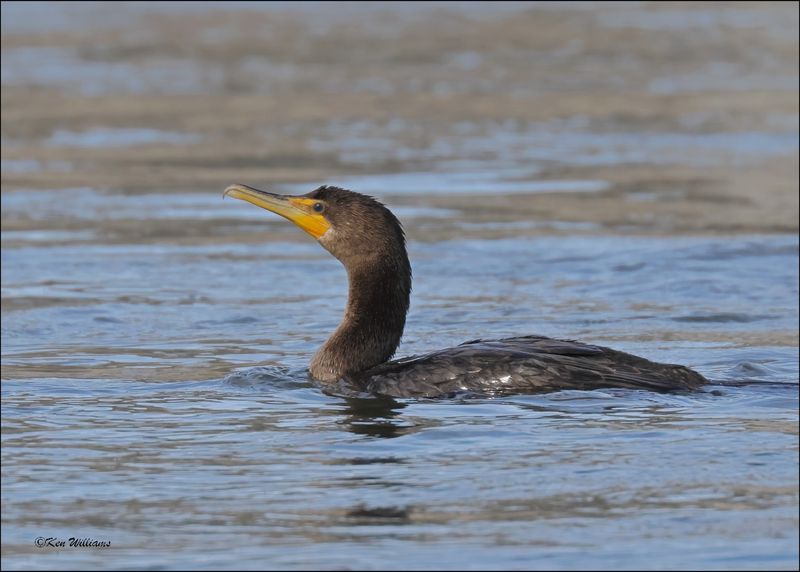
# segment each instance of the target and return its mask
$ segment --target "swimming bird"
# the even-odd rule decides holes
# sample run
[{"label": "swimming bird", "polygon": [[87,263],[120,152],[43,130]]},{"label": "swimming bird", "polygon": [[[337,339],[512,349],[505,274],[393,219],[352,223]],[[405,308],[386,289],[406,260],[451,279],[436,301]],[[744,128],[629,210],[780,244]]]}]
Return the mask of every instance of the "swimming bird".
[{"label": "swimming bird", "polygon": [[493,340],[476,339],[451,348],[391,361],[403,334],[412,286],[412,274],[401,224],[389,209],[370,196],[332,186],[323,186],[302,196],[280,195],[237,184],[228,187],[223,195],[243,200],[284,217],[308,233],[345,266],[349,281],[349,293],[344,317],[339,326],[314,355],[309,366],[310,375],[326,392],[347,395],[367,394],[394,397],[437,397],[462,393],[501,395],[506,394],[606,388],[629,388],[659,391],[693,390],[707,382],[702,375],[684,366],[658,363],[606,347],[534,335]]}]

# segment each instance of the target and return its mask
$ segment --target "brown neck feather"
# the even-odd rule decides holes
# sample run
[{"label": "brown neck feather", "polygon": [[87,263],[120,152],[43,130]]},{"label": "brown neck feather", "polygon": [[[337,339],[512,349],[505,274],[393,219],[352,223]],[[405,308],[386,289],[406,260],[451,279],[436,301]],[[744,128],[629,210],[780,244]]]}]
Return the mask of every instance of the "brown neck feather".
[{"label": "brown neck feather", "polygon": [[348,265],[349,292],[347,306],[343,320],[336,330],[313,357],[310,367],[311,376],[320,381],[335,381],[347,375],[363,371],[387,361],[394,353],[401,339],[409,304],[411,285],[411,271],[404,246],[400,245],[399,252],[379,252]]}]

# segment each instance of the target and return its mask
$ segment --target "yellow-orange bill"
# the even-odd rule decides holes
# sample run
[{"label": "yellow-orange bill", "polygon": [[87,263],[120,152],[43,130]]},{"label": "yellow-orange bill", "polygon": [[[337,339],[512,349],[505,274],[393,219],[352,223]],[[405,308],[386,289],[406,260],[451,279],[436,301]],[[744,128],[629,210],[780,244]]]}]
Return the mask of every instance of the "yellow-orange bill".
[{"label": "yellow-orange bill", "polygon": [[318,240],[330,227],[328,220],[321,214],[313,211],[312,207],[317,201],[303,197],[286,196],[263,191],[239,184],[226,187],[223,196],[228,196],[245,201],[280,215],[292,222]]}]

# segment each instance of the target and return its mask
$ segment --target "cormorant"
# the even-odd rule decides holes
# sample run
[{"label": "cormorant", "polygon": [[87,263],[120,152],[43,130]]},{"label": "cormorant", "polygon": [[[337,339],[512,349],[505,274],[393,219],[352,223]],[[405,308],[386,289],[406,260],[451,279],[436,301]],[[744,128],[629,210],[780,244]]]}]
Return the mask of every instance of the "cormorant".
[{"label": "cormorant", "polygon": [[332,186],[323,186],[303,196],[283,196],[236,184],[228,187],[223,195],[243,200],[287,218],[313,237],[346,267],[349,280],[348,301],[343,321],[311,359],[310,374],[327,392],[345,394],[368,394],[395,397],[434,397],[466,392],[489,394],[535,393],[570,389],[627,388],[663,391],[695,389],[707,382],[703,376],[684,366],[659,363],[605,347],[533,335],[495,340],[472,340],[455,347],[391,361],[403,333],[411,290],[411,273],[402,226],[391,211],[372,197]]}]

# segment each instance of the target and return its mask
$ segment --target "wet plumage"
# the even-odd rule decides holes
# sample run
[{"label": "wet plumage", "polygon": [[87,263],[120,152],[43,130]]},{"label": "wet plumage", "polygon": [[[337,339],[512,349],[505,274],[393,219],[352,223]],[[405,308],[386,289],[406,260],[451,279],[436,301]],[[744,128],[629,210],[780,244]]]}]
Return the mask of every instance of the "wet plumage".
[{"label": "wet plumage", "polygon": [[493,394],[534,393],[566,389],[585,390],[614,387],[660,391],[694,389],[706,382],[701,375],[683,366],[658,363],[605,347],[538,336],[526,336],[496,340],[476,340],[421,356],[391,361],[363,372],[350,375],[341,386],[343,390],[350,388],[363,392],[398,397],[433,397],[464,392]]},{"label": "wet plumage", "polygon": [[411,267],[408,260],[402,226],[389,209],[371,197],[335,187],[322,187],[306,195],[290,197],[269,193],[241,185],[232,185],[224,193],[285,216],[314,237],[346,267],[349,280],[348,303],[342,323],[311,359],[310,374],[328,392],[349,395],[373,394],[395,397],[435,397],[465,392],[488,394],[534,393],[570,389],[627,388],[663,391],[696,389],[707,382],[701,375],[684,366],[659,363],[605,347],[533,335],[495,340],[475,340],[423,355],[390,361],[402,337],[411,291]]}]

